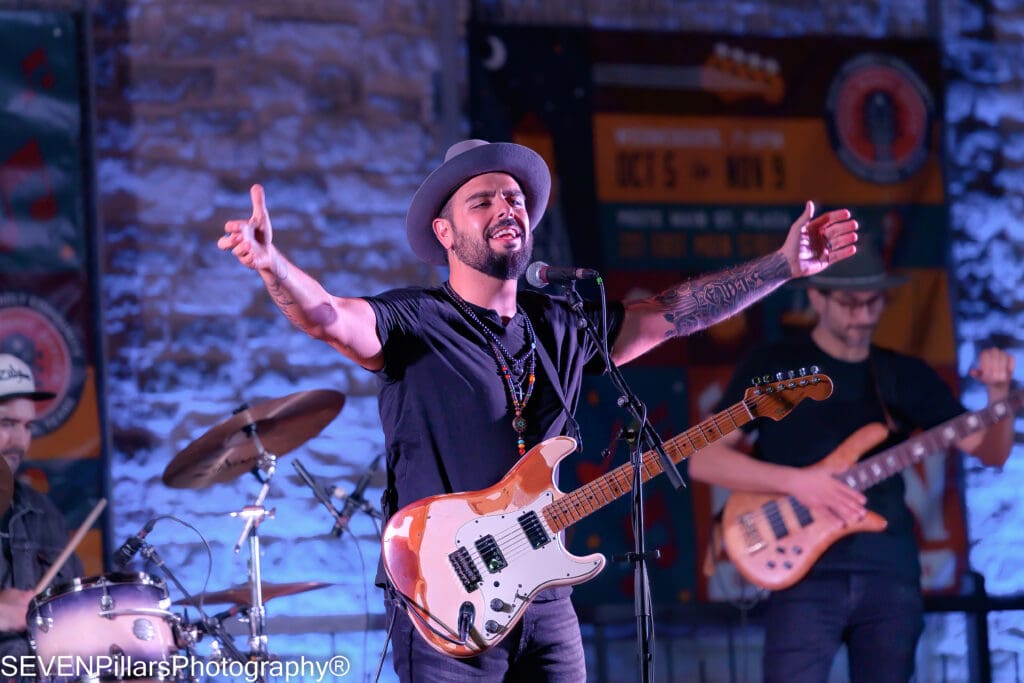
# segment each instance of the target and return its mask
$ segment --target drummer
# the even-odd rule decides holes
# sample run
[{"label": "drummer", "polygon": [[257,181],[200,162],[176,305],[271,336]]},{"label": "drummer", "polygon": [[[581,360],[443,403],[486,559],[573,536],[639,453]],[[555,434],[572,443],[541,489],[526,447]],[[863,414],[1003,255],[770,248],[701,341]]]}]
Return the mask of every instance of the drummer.
[{"label": "drummer", "polygon": [[[31,656],[32,652],[27,633],[26,614],[36,584],[44,575],[67,543],[69,538],[62,514],[47,497],[15,479],[13,475],[27,455],[32,437],[32,424],[36,416],[36,402],[49,400],[56,396],[50,392],[37,390],[31,368],[22,359],[10,354],[0,354],[0,480],[0,595],[0,661],[13,662],[6,657]],[[55,584],[64,583],[84,573],[78,558],[72,554],[54,580]]]}]

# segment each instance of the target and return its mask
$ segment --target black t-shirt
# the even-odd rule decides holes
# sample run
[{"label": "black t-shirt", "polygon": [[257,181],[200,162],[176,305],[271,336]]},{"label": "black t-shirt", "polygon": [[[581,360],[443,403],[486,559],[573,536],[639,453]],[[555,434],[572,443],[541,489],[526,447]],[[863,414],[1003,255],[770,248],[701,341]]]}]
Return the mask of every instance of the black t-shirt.
[{"label": "black t-shirt", "polygon": [[[871,422],[886,423],[882,398],[898,429],[872,453],[888,448],[908,438],[916,429],[929,429],[965,411],[946,384],[924,361],[873,345],[868,361],[849,363],[830,357],[807,335],[758,347],[738,366],[717,411],[740,400],[752,377],[816,366],[833,381],[833,395],[822,401],[806,399],[779,421],[759,419],[748,427],[757,433],[753,456],[767,462],[804,468],[823,459],[857,429]],[[917,582],[921,571],[913,531],[914,519],[904,500],[905,486],[901,475],[891,477],[865,491],[868,509],[881,514],[889,523],[882,533],[856,533],[836,542],[817,562],[812,572],[835,571],[879,571]]]},{"label": "black t-shirt", "polygon": [[[384,366],[379,373],[383,383],[379,396],[380,415],[385,436],[389,488],[394,492],[387,504],[390,513],[427,496],[482,489],[499,482],[519,459],[511,400],[488,341],[442,288],[405,288],[366,298],[376,314],[378,336],[383,346]],[[590,360],[599,371],[602,366],[591,338],[575,324],[575,315],[564,299],[532,291],[519,291],[517,299],[559,374],[558,380],[571,409],[575,409],[585,368]],[[536,359],[534,391],[523,413],[528,425],[523,435],[528,449],[548,438],[566,433],[567,416],[540,359]],[[496,312],[470,305],[477,315],[514,355],[522,349],[525,335],[523,317],[517,314],[504,326]],[[608,314],[609,348],[618,334],[624,310],[621,304],[612,304]],[[584,313],[599,328],[600,313],[596,305],[586,304]]]}]

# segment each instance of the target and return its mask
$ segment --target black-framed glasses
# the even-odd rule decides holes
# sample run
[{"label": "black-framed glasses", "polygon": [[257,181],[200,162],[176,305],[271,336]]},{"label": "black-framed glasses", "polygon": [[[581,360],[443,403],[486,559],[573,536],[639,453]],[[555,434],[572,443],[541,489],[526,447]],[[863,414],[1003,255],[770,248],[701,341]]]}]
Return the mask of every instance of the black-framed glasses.
[{"label": "black-framed glasses", "polygon": [[851,314],[862,308],[870,312],[878,312],[889,300],[888,292],[883,291],[877,292],[865,297],[860,297],[846,292],[829,291],[831,292],[824,292],[825,296],[837,305],[845,309]]}]

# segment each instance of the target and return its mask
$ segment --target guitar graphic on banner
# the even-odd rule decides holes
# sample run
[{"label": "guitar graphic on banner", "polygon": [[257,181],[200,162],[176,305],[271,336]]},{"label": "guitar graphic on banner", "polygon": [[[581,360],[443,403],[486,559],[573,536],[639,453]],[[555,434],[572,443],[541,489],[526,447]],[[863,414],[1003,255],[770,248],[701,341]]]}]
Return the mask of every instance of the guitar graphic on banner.
[{"label": "guitar graphic on banner", "polygon": [[[606,563],[603,555],[574,556],[566,551],[559,533],[632,490],[633,468],[629,462],[568,493],[560,491],[553,480],[557,463],[576,450],[576,440],[561,435],[547,440],[529,450],[500,482],[484,490],[428,497],[402,508],[390,519],[383,533],[382,552],[384,567],[393,586],[404,596],[413,626],[435,650],[458,658],[478,655],[501,641],[512,630],[533,598],[544,588],[582,583],[598,574]],[[823,400],[832,394],[832,381],[813,366],[809,374],[759,383],[747,390],[744,399],[664,443],[667,454],[675,463],[759,417],[780,420],[805,398]],[[664,471],[655,450],[642,454],[641,477],[645,483]]]},{"label": "guitar graphic on banner", "polygon": [[[855,532],[880,532],[886,528],[888,522],[879,514],[869,511],[861,521],[846,525],[833,514],[815,515],[792,496],[737,492],[730,495],[723,509],[722,522],[723,543],[730,560],[747,580],[760,587],[772,590],[788,588],[804,577],[824,551],[839,539]],[[980,431],[1018,411],[1024,403],[1024,392],[1017,391],[979,411],[965,413],[859,462],[860,456],[883,441],[889,435],[886,426],[874,422],[857,430],[823,460],[811,466],[835,472],[834,476],[852,488],[863,491],[936,453],[944,453],[965,437]]]}]

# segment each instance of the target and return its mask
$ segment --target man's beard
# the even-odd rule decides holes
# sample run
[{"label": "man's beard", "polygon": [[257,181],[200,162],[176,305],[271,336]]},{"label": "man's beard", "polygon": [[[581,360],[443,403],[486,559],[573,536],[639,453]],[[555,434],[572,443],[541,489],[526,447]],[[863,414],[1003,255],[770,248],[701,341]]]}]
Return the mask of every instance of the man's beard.
[{"label": "man's beard", "polygon": [[[463,263],[482,273],[501,280],[517,280],[527,271],[532,254],[532,235],[530,231],[523,231],[522,241],[523,245],[521,249],[511,252],[499,253],[491,249],[488,239],[479,240],[457,229],[453,229],[453,240],[452,251]],[[486,232],[491,235],[503,226],[498,226]]]}]

